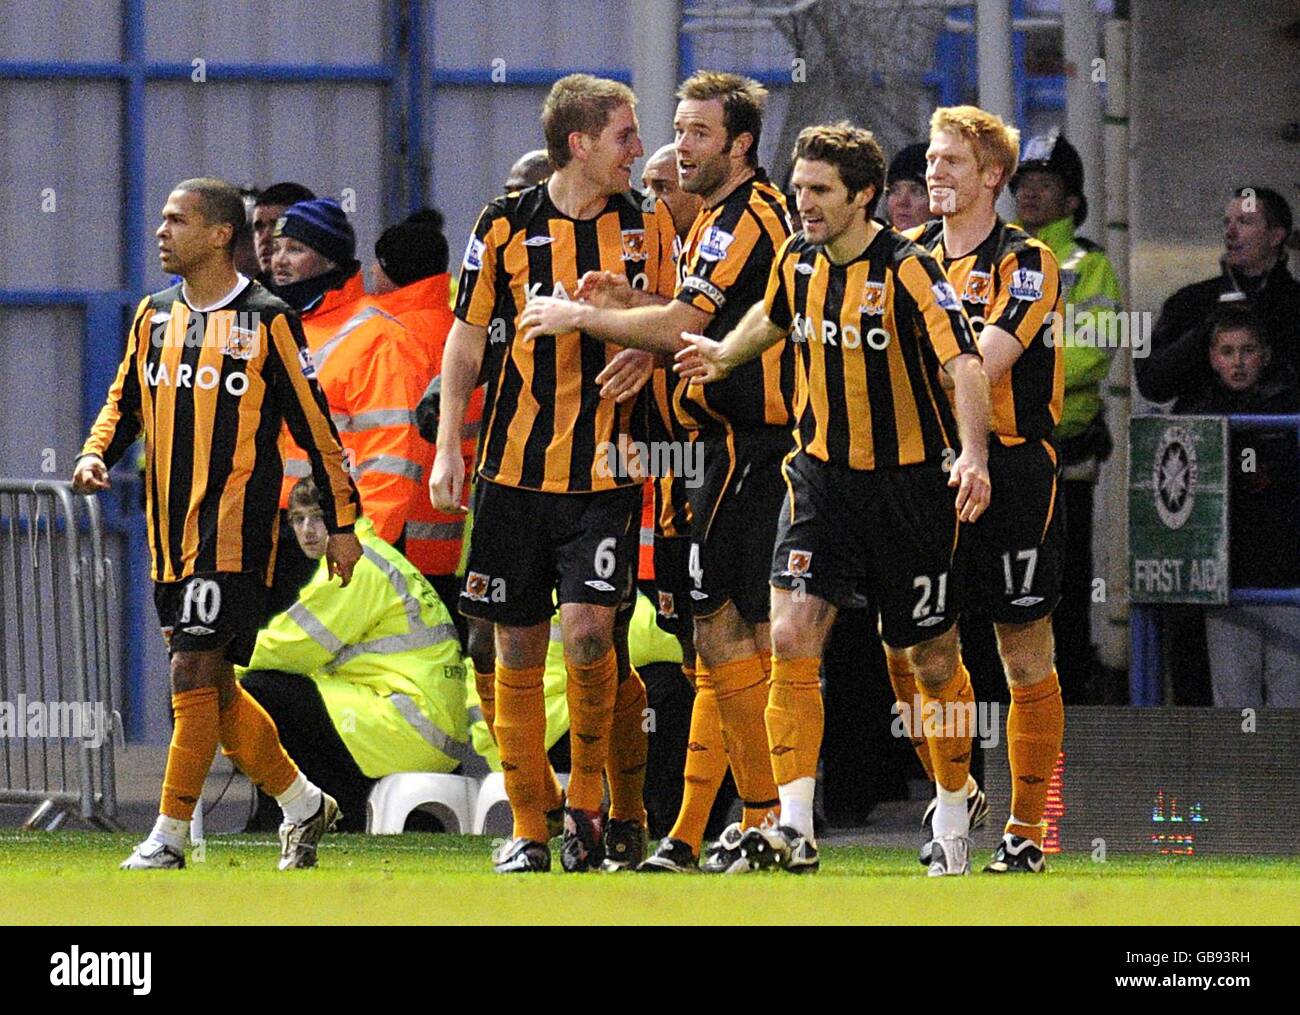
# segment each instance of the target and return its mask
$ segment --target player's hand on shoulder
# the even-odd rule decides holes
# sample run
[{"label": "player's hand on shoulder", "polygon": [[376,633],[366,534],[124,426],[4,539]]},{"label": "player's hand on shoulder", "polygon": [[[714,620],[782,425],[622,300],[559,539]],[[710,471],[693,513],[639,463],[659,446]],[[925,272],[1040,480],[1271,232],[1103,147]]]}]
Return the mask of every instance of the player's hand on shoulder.
[{"label": "player's hand on shoulder", "polygon": [[86,495],[95,493],[112,488],[105,463],[97,456],[89,455],[82,458],[77,462],[72,480],[74,493]]},{"label": "player's hand on shoulder", "polygon": [[986,453],[978,454],[969,449],[964,449],[953,464],[948,482],[949,487],[957,487],[956,506],[959,522],[975,522],[987,508],[991,500],[991,484],[988,471]]},{"label": "player's hand on shoulder", "polygon": [[724,360],[722,343],[701,335],[683,331],[680,338],[687,344],[675,353],[674,371],[685,379],[700,383],[716,382],[724,378],[731,372],[731,368]]},{"label": "player's hand on shoulder", "polygon": [[343,588],[350,583],[355,565],[362,556],[361,544],[355,533],[348,533],[336,533],[329,536],[326,552],[326,556],[330,577],[339,576]]},{"label": "player's hand on shoulder", "polygon": [[656,364],[656,358],[654,354],[644,350],[628,348],[617,353],[596,377],[596,382],[601,384],[601,397],[623,403],[635,397],[652,375]]},{"label": "player's hand on shoulder", "polygon": [[574,298],[602,308],[627,308],[633,303],[633,289],[625,274],[606,271],[589,271],[581,279]]}]

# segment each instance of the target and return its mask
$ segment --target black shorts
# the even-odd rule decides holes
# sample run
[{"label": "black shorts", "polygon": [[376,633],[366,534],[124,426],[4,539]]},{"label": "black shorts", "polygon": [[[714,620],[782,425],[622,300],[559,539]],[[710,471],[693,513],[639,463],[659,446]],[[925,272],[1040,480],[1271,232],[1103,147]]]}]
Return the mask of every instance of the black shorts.
[{"label": "black shorts", "polygon": [[592,493],[543,493],[480,480],[475,497],[475,517],[464,585],[460,594],[459,609],[463,614],[510,626],[530,626],[549,620],[555,611],[555,594],[559,603],[588,603],[617,608],[624,599],[635,567],[636,539],[628,537],[640,514],[641,492],[639,485]]},{"label": "black shorts", "polygon": [[869,595],[880,597],[882,639],[894,648],[908,647],[930,639],[954,626],[960,610],[960,587],[954,576],[957,525],[954,490],[947,487],[947,475],[937,463],[865,471],[823,462],[799,451],[787,461],[784,471],[788,485],[771,566],[771,585],[784,590],[805,592],[845,609],[864,609]]},{"label": "black shorts", "polygon": [[225,659],[237,665],[246,665],[252,656],[258,632],[263,623],[268,592],[261,577],[251,572],[235,573],[215,572],[194,575],[176,582],[154,584],[154,600],[169,653],[214,651],[225,648]]},{"label": "black shorts", "polygon": [[989,474],[993,492],[989,507],[976,523],[961,525],[959,563],[970,606],[988,614],[995,622],[1022,624],[1050,615],[1059,601],[1065,537],[1065,518],[1056,457],[1041,443],[1027,443],[1008,448],[993,439],[989,453]]},{"label": "black shorts", "polygon": [[703,480],[699,486],[688,491],[692,510],[692,544],[688,561],[689,591],[696,617],[708,618],[732,601],[743,619],[751,624],[767,622],[770,605],[768,582],[772,550],[785,489],[780,464],[794,444],[789,431],[780,427],[765,430],[734,433],[724,440],[705,439]]},{"label": "black shorts", "polygon": [[690,594],[692,586],[689,571],[691,540],[689,536],[665,537],[656,535],[654,539],[654,583],[656,610],[656,622],[660,629],[675,636],[689,636],[693,634],[694,603]]}]

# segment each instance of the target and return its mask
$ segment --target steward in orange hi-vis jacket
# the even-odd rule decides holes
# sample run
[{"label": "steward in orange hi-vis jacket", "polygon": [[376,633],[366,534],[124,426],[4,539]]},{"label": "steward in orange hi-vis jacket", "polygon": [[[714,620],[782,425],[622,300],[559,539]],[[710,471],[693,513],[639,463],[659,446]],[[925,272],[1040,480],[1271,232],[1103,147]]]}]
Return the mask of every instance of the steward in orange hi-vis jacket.
[{"label": "steward in orange hi-vis jacket", "polygon": [[[364,293],[360,266],[355,257],[355,235],[336,201],[320,199],[291,206],[277,224],[273,267],[278,293],[299,310],[318,379],[347,456],[362,502],[362,509],[380,537],[401,549],[406,522],[428,500],[424,484],[434,449],[418,435],[414,411],[432,370],[425,346],[414,333]],[[287,505],[288,491],[305,474],[303,453],[285,433],[283,440],[285,476],[280,505]]]},{"label": "steward in orange hi-vis jacket", "polygon": [[[384,231],[375,245],[376,260],[371,272],[374,302],[408,328],[424,347],[431,368],[420,378],[422,394],[440,373],[444,346],[454,318],[450,304],[450,277],[448,273],[448,243],[442,231],[442,214],[433,209],[424,209]],[[405,555],[426,577],[454,576],[460,563],[466,516],[435,511],[426,495],[420,499],[405,524]],[[467,484],[472,469],[483,410],[484,390],[481,386],[472,394],[461,438]],[[429,468],[421,481],[427,487]]]}]

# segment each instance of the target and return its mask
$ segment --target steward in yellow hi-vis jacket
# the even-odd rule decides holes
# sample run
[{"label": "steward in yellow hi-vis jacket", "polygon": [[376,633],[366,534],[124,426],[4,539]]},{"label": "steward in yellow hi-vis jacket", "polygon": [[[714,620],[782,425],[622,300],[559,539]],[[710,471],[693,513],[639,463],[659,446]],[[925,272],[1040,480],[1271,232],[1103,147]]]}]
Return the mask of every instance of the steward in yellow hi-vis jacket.
[{"label": "steward in yellow hi-vis jacket", "polygon": [[[563,738],[570,728],[566,696],[567,681],[559,610],[553,615],[543,683],[546,718],[546,732],[545,741],[548,752]],[[680,665],[682,658],[680,646],[675,638],[657,627],[655,607],[645,595],[638,593],[628,635],[630,661],[636,669],[663,662]],[[501,764],[495,741],[484,720],[472,672],[468,672],[465,684],[471,739],[475,751],[485,759],[492,771],[501,771]],[[560,760],[552,756],[552,762],[568,759],[568,751],[562,747]],[[562,765],[556,771],[568,771],[568,765]]]},{"label": "steward in yellow hi-vis jacket", "polygon": [[[273,717],[285,743],[293,743],[305,771],[339,800],[354,829],[364,828],[365,804],[374,779],[404,771],[450,772],[458,767],[467,749],[468,729],[464,688],[465,668],[456,631],[443,603],[413,564],[377,535],[369,519],[361,518],[355,529],[364,551],[347,589],[331,582],[323,564],[299,593],[297,601],[260,630],[249,666],[240,673],[243,685]],[[300,546],[308,557],[317,559],[322,551],[320,511],[314,484],[303,479],[290,494],[290,519]]]}]

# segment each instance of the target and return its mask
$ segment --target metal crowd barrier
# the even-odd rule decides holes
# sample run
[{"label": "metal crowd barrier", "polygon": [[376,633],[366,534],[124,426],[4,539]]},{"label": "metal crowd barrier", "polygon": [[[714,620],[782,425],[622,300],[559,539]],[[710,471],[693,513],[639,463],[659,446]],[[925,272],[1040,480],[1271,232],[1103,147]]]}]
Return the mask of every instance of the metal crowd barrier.
[{"label": "metal crowd barrier", "polygon": [[[1130,611],[1132,650],[1130,664],[1130,700],[1133,705],[1152,706],[1161,705],[1163,696],[1163,650],[1158,605],[1131,604]],[[1230,588],[1228,592],[1228,605],[1283,605],[1300,606],[1300,588]],[[1288,429],[1297,431],[1297,443],[1300,448],[1300,414],[1231,414],[1227,416],[1230,429],[1244,428],[1257,429]],[[1300,526],[1300,516],[1295,521]]]},{"label": "metal crowd barrier", "polygon": [[24,827],[54,829],[73,813],[94,826],[109,829],[117,827],[114,739],[121,726],[115,698],[116,659],[110,636],[109,605],[118,595],[110,559],[105,552],[98,499],[73,495],[69,482],[0,479],[0,804],[35,805]]}]

